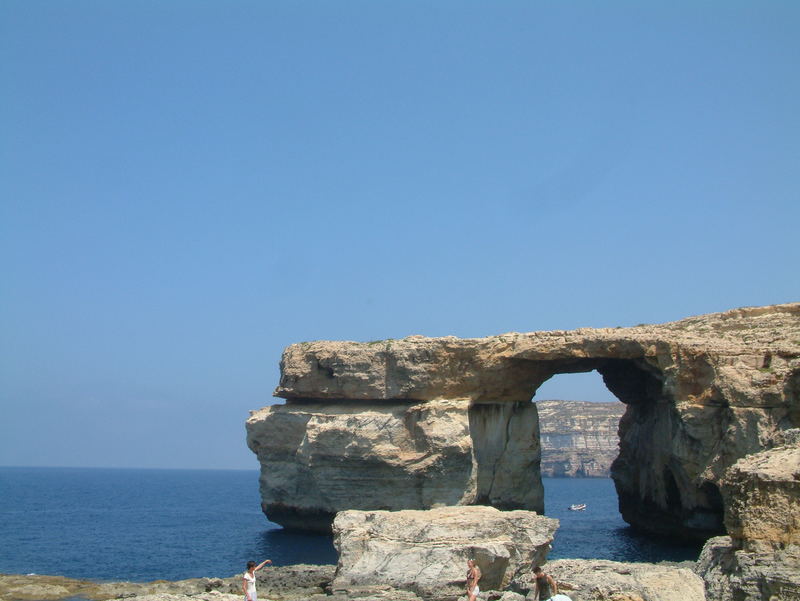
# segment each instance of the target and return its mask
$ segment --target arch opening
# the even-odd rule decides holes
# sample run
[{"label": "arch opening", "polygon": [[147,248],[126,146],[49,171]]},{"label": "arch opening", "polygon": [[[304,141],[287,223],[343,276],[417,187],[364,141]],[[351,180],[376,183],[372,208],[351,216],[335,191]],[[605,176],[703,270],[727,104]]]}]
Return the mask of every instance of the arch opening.
[{"label": "arch opening", "polygon": [[[596,371],[601,376],[605,388],[625,406],[618,424],[618,454],[608,468],[617,493],[619,511],[626,522],[636,529],[666,538],[701,540],[724,532],[721,498],[713,485],[691,473],[692,465],[684,461],[681,450],[696,444],[680,417],[664,382],[664,374],[644,359],[567,358],[562,360],[539,360],[515,359],[516,375],[525,374],[531,385],[531,400],[539,401],[543,384],[555,376]],[[525,447],[524,460],[517,465],[510,459],[514,454],[510,449],[520,445],[513,432],[515,418],[539,403],[498,403],[513,408],[505,411],[503,419],[487,420],[488,408],[499,404],[484,401],[474,404],[470,412],[470,424],[479,471],[479,492],[475,503],[495,505],[499,508],[531,508],[538,511],[540,505],[522,502],[520,487],[531,485],[536,489],[543,505],[543,489],[537,469],[536,482],[530,483],[521,472],[523,465],[534,465],[536,460],[530,460],[535,447],[553,440],[553,432],[542,431],[539,422],[532,428],[516,428],[517,434],[531,432],[537,443]],[[572,475],[587,475],[584,467]],[[496,486],[499,479],[505,482],[505,488]]]},{"label": "arch opening", "polygon": [[570,374],[556,374],[537,389],[534,399],[539,415],[539,431],[541,450],[540,470],[542,477],[609,478],[611,465],[618,455],[619,447],[619,422],[627,407],[608,390],[597,371]]}]

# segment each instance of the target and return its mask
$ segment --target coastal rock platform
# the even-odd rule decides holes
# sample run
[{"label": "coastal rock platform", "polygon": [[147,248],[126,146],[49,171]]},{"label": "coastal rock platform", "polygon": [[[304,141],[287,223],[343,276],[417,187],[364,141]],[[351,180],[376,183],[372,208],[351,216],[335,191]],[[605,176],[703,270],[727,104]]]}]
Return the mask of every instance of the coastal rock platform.
[{"label": "coastal rock platform", "polygon": [[[683,562],[679,564],[659,563],[636,563],[595,560],[562,559],[549,562],[543,568],[557,582],[559,590],[575,601],[706,601],[703,580],[693,572],[694,562]],[[514,582],[513,588],[531,599],[535,594],[531,589],[532,573],[528,572]]]},{"label": "coastal rock platform", "polygon": [[[74,597],[97,601],[122,598],[134,598],[138,601],[153,601],[154,596],[169,601],[191,598],[197,601],[233,601],[227,596],[235,596],[236,601],[242,601],[242,576],[196,578],[174,581],[160,580],[149,582],[133,582],[125,581],[109,582],[75,579],[51,575],[13,575],[0,574],[0,601],[52,601]],[[317,594],[322,594],[333,578],[335,565],[322,565],[297,564],[286,566],[271,566],[257,572],[258,590],[262,598],[294,600],[307,598]]]},{"label": "coastal rock platform", "polygon": [[[627,564],[597,560],[559,560],[546,564],[545,569],[555,577],[561,590],[574,601],[703,601],[702,582],[685,565],[649,564],[643,563]],[[77,596],[94,601],[109,601],[113,599],[126,599],[130,601],[241,601],[241,575],[223,578],[200,578],[173,582],[159,581],[145,583],[115,582],[98,583],[55,576],[33,575],[0,575],[0,601],[57,601]],[[296,565],[269,568],[257,573],[260,601],[428,601],[447,598],[464,601],[463,586],[454,596],[449,585],[434,591],[432,597],[424,597],[413,591],[386,585],[352,586],[345,590],[330,590],[335,566]],[[479,596],[479,601],[535,601],[535,595],[529,591],[530,575],[521,572],[505,590],[495,590],[485,587]]]}]

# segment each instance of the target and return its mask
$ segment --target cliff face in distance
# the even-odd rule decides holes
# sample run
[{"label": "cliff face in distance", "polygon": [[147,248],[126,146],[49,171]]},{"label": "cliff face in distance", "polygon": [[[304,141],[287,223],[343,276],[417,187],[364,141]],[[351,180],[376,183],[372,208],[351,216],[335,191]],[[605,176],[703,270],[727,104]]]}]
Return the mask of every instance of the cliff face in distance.
[{"label": "cliff face in distance", "polygon": [[545,400],[536,402],[539,415],[541,455],[541,475],[547,477],[610,477],[610,466],[619,453],[619,442],[618,429],[620,420],[625,411],[625,405],[621,402],[603,402]]}]

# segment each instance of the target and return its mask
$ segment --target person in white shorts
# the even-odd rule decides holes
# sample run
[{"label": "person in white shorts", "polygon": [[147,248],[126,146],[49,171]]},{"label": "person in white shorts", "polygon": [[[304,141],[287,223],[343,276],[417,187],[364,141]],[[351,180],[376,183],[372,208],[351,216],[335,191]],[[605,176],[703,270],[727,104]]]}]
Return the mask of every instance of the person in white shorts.
[{"label": "person in white shorts", "polygon": [[271,560],[268,559],[257,565],[254,561],[248,561],[247,565],[247,569],[243,576],[243,590],[245,597],[245,601],[258,601],[257,594],[255,572],[263,568],[267,564],[272,564]]},{"label": "person in white shorts", "polygon": [[479,567],[475,564],[474,560],[471,559],[467,561],[468,568],[466,582],[466,590],[468,598],[468,601],[476,601],[476,597],[480,592],[478,582],[481,577],[481,572]]}]

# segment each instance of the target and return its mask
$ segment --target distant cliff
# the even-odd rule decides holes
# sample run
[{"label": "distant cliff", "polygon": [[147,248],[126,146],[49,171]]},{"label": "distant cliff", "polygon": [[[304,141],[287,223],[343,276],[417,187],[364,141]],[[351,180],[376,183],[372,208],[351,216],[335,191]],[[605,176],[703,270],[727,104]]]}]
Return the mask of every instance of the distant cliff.
[{"label": "distant cliff", "polygon": [[620,402],[607,402],[599,403],[583,401],[567,401],[554,400],[537,402],[540,423],[541,449],[541,475],[547,477],[609,477],[611,464],[618,454],[619,448],[618,428],[620,419],[625,411],[625,405]]}]

